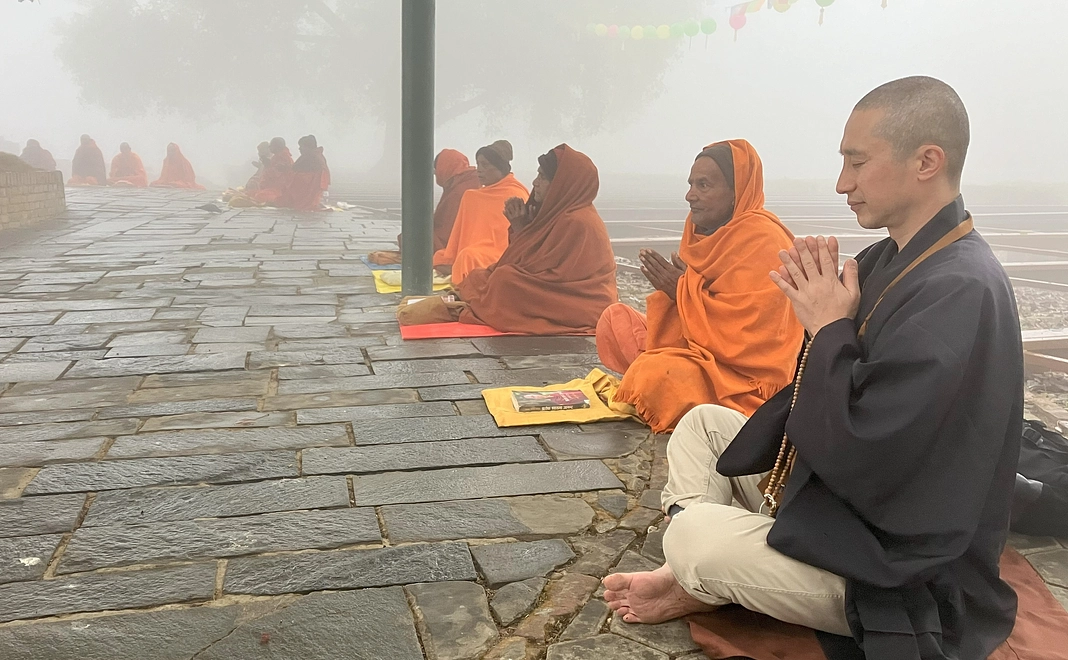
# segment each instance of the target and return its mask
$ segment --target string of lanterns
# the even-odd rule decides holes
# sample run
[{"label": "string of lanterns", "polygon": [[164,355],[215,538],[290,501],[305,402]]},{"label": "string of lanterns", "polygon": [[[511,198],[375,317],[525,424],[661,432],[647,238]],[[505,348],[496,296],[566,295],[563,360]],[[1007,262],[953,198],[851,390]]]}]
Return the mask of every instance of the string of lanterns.
[{"label": "string of lanterns", "polygon": [[[591,23],[586,26],[586,32],[594,36],[625,41],[658,40],[666,40],[687,37],[691,39],[701,34],[705,34],[707,46],[708,37],[717,31],[718,25],[715,19],[705,18],[701,20],[691,19],[670,24],[635,26],[600,24]],[[735,32],[735,40],[738,33],[747,23],[747,14],[756,12],[765,7],[783,13],[790,9],[798,0],[752,0],[730,6],[728,24]],[[825,9],[833,4],[836,0],[814,0],[820,8],[819,25],[823,24]],[[882,0],[882,7],[886,8],[888,0]]]}]

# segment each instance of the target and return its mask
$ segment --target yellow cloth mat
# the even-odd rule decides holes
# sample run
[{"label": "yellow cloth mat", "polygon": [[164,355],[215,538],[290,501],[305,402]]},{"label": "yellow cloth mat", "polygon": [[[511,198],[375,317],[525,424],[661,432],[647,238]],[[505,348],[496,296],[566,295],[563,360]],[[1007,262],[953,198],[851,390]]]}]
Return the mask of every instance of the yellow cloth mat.
[{"label": "yellow cloth mat", "polygon": [[[629,404],[613,401],[621,381],[598,369],[593,369],[585,378],[573,380],[563,384],[538,387],[527,386],[487,389],[482,392],[485,403],[499,427],[505,427],[565,423],[588,423],[602,421],[633,419],[640,421],[635,408]],[[555,391],[560,390],[582,390],[590,401],[590,408],[556,411],[517,412],[512,402],[512,391]]]},{"label": "yellow cloth mat", "polygon": [[[400,284],[400,271],[394,270],[372,270],[376,291],[379,293],[398,293],[402,291],[402,287]],[[442,278],[434,275],[433,282],[433,291],[440,291],[449,288],[451,282],[450,278]]]}]

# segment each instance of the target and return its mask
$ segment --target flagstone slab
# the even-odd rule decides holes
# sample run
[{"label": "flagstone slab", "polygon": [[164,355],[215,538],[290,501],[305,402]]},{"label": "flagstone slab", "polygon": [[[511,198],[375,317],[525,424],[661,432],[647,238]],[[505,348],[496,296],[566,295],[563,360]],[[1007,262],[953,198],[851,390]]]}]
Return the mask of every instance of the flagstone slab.
[{"label": "flagstone slab", "polygon": [[[417,392],[411,389],[392,389],[390,390],[373,390],[353,392],[325,392],[313,394],[300,394],[264,397],[262,406],[262,410],[294,410],[324,408],[340,409],[356,406],[378,406],[396,404],[420,403],[420,399]],[[300,422],[304,423],[317,423],[315,422]]]},{"label": "flagstone slab", "polygon": [[74,362],[85,360],[95,360],[102,359],[107,353],[106,349],[93,350],[62,351],[30,353],[15,353],[6,359],[5,363],[12,365],[18,364],[33,365],[55,361]]},{"label": "flagstone slab", "polygon": [[32,381],[52,381],[58,379],[73,363],[69,361],[42,361],[29,363],[10,363],[0,364],[0,382],[10,382],[14,383]]},{"label": "flagstone slab", "polygon": [[426,401],[463,401],[482,400],[482,392],[487,386],[479,384],[461,384],[459,385],[449,385],[436,387],[420,388],[418,392],[421,400]]},{"label": "flagstone slab", "polygon": [[478,382],[497,387],[508,386],[534,386],[539,387],[565,383],[578,378],[584,378],[590,371],[590,367],[573,367],[569,368],[508,369],[498,370],[477,370],[472,373]]},{"label": "flagstone slab", "polygon": [[283,380],[332,379],[371,375],[370,369],[364,364],[358,363],[354,364],[322,365],[282,367],[278,369],[278,379]]},{"label": "flagstone slab", "polygon": [[416,343],[408,343],[398,346],[371,347],[366,350],[371,361],[408,360],[430,358],[463,357],[470,356],[477,357],[482,354],[468,341],[457,344],[440,343],[433,340],[426,340]]},{"label": "flagstone slab", "polygon": [[124,419],[114,420],[82,421],[0,427],[0,444],[19,442],[36,442],[97,437],[113,437],[118,435],[131,434],[137,431],[139,424],[138,420]]},{"label": "flagstone slab", "polygon": [[350,421],[354,423],[354,429],[362,427],[365,422],[373,420],[396,420],[404,418],[437,417],[456,414],[454,408],[449,402],[431,402],[427,403],[419,403],[329,408],[302,410],[297,411],[297,424],[319,424]]},{"label": "flagstone slab", "polygon": [[72,530],[86,499],[85,495],[77,494],[20,498],[9,500],[0,500],[0,537],[27,536],[67,532]]},{"label": "flagstone slab", "polygon": [[419,544],[373,549],[347,550],[261,557],[249,557],[230,560],[223,586],[224,593],[255,595],[270,595],[316,591],[326,589],[354,589],[442,581],[474,581],[477,576],[466,544],[457,541],[433,544]]},{"label": "flagstone slab", "polygon": [[575,554],[562,539],[550,539],[528,542],[500,543],[476,546],[471,549],[473,558],[488,587],[492,589],[496,589],[508,583],[544,576],[575,558]]},{"label": "flagstone slab", "polygon": [[0,585],[0,622],[65,614],[156,606],[171,603],[209,600],[214,596],[216,564],[211,562],[184,566],[113,573],[97,573],[45,581],[39,580]]},{"label": "flagstone slab", "polygon": [[64,313],[55,323],[59,324],[94,324],[150,321],[155,313],[156,308],[129,308],[127,309],[103,309],[91,311],[72,311]]},{"label": "flagstone slab", "polygon": [[494,437],[531,434],[530,427],[499,428],[490,415],[470,416],[457,416],[452,413],[451,407],[446,401],[432,404],[450,412],[440,414],[449,416],[431,416],[413,419],[396,420],[392,419],[361,421],[353,426],[356,445],[406,443],[484,437]]},{"label": "flagstone slab", "polygon": [[127,401],[132,404],[157,403],[180,401],[193,401],[213,398],[236,397],[256,397],[265,395],[269,388],[269,384],[265,381],[255,381],[249,380],[233,382],[223,381],[215,383],[205,380],[204,384],[181,387],[157,387],[140,389],[132,393],[127,397]]},{"label": "flagstone slab", "polygon": [[261,371],[209,371],[205,372],[173,373],[155,373],[144,378],[140,389],[159,389],[163,388],[174,389],[186,387],[209,387],[222,386],[237,387],[247,384],[254,383],[266,386],[270,380],[270,373]]},{"label": "flagstone slab", "polygon": [[590,638],[557,643],[549,646],[547,651],[546,660],[588,660],[592,658],[611,658],[615,660],[669,660],[668,655],[619,636],[612,634],[601,634]]},{"label": "flagstone slab", "polygon": [[275,367],[346,364],[363,364],[366,358],[360,348],[350,347],[351,348],[295,351],[262,351],[250,353],[248,363],[250,369],[266,369]]},{"label": "flagstone slab", "polygon": [[472,582],[439,582],[413,585],[406,588],[421,615],[420,620],[423,632],[422,639],[429,657],[439,660],[466,660],[479,657],[499,640],[498,630],[490,613],[485,593],[482,587]]},{"label": "flagstone slab", "polygon": [[108,439],[100,437],[69,440],[59,440],[43,442],[21,442],[0,444],[0,467],[27,467],[44,465],[49,463],[88,460],[98,453],[104,446]]},{"label": "flagstone slab", "polygon": [[592,508],[580,498],[555,495],[542,495],[507,498],[383,506],[381,511],[388,537],[394,543],[464,539],[542,536],[575,534],[583,531],[592,523],[595,514]]},{"label": "flagstone slab", "polygon": [[124,526],[83,527],[75,532],[62,557],[57,572],[68,573],[145,563],[231,557],[269,552],[326,549],[362,543],[381,543],[377,519],[372,509],[346,509],[283,512],[231,518],[175,521]]},{"label": "flagstone slab", "polygon": [[177,372],[222,371],[234,369],[243,369],[245,365],[245,354],[223,353],[221,354],[153,357],[141,358],[120,358],[100,360],[85,360],[77,362],[67,374],[70,378],[111,376]]},{"label": "flagstone slab", "polygon": [[6,413],[0,413],[0,427],[13,426],[29,426],[40,423],[58,423],[74,421],[89,421],[94,415],[95,411],[91,409],[81,410],[41,411]]},{"label": "flagstone slab", "polygon": [[619,615],[614,614],[610,626],[610,632],[640,643],[668,654],[672,657],[695,651],[701,650],[699,645],[694,641],[690,633],[690,624],[683,620],[675,620],[653,625],[625,623]]},{"label": "flagstone slab", "polygon": [[105,359],[135,357],[173,356],[184,355],[190,352],[192,347],[188,344],[175,344],[165,343],[163,344],[135,344],[119,346],[108,350],[104,357]]},{"label": "flagstone slab", "polygon": [[302,453],[302,469],[305,474],[355,474],[454,466],[536,462],[551,460],[534,437],[517,437],[471,439],[463,440],[354,447],[342,447],[334,449],[308,449]]},{"label": "flagstone slab", "polygon": [[596,343],[591,337],[511,337],[505,336],[472,339],[472,344],[484,355],[497,357],[504,356],[528,356],[570,354],[596,354]]},{"label": "flagstone slab", "polygon": [[232,428],[237,429],[255,427],[272,427],[292,424],[294,420],[293,413],[257,411],[243,412],[198,412],[152,418],[147,420],[141,428],[141,432],[150,432],[168,430],[197,429],[221,429]]},{"label": "flagstone slab", "polygon": [[598,461],[575,461],[562,463],[533,463],[527,464],[384,473],[354,477],[353,484],[357,505],[362,506],[472,499],[548,493],[586,491],[621,488],[622,484],[604,464]]},{"label": "flagstone slab", "polygon": [[0,397],[0,412],[25,412],[41,410],[92,408],[114,405],[124,402],[126,396],[123,392],[105,391],[101,392],[91,392],[54,394],[34,396],[8,396]]},{"label": "flagstone slab", "polygon": [[60,534],[0,538],[0,584],[28,580],[35,580],[43,576],[53,554],[62,538]]},{"label": "flagstone slab", "polygon": [[349,444],[347,427],[342,424],[298,427],[275,427],[248,429],[206,429],[175,431],[165,431],[118,437],[108,453],[107,458],[133,458],[213,453],[230,453],[325,446],[344,446]]},{"label": "flagstone slab", "polygon": [[373,371],[379,375],[390,375],[416,373],[425,373],[503,369],[503,365],[497,359],[480,357],[461,357],[457,358],[425,359],[406,361],[382,361],[372,362]]},{"label": "flagstone slab", "polygon": [[470,382],[464,372],[436,372],[438,373],[405,374],[382,376],[364,376],[333,378],[318,378],[303,380],[287,380],[278,383],[278,395],[317,393],[337,391],[381,390],[395,388],[413,388],[423,386],[469,384]]},{"label": "flagstone slab", "polygon": [[226,327],[224,328],[201,328],[192,339],[193,343],[222,343],[265,342],[270,332],[270,327]]},{"label": "flagstone slab", "polygon": [[67,378],[50,382],[22,383],[14,385],[6,392],[6,396],[33,396],[63,394],[73,394],[89,392],[128,392],[136,389],[143,378],[140,376],[123,376],[119,377],[79,379]]},{"label": "flagstone slab", "polygon": [[495,593],[490,602],[491,609],[502,626],[509,627],[531,608],[540,595],[547,582],[546,578],[536,577],[501,586]]},{"label": "flagstone slab", "polygon": [[[203,518],[221,518],[287,511],[349,507],[349,496],[346,479],[338,476],[315,476],[298,479],[283,479],[225,485],[154,488],[99,492],[82,524],[82,528],[115,525],[131,525]],[[0,507],[0,521],[4,511]]]},{"label": "flagstone slab", "polygon": [[177,401],[154,403],[133,404],[102,409],[97,414],[97,419],[104,419],[153,417],[175,415],[197,412],[203,413],[222,412],[236,412],[255,411],[257,407],[257,400],[250,398],[225,398],[221,399],[204,399],[189,401]]},{"label": "flagstone slab", "polygon": [[23,492],[30,495],[81,492],[91,492],[150,486],[173,485],[190,485],[200,483],[229,483],[298,476],[296,456],[293,451],[249,452],[239,454],[130,459],[85,463],[48,465],[41,469]]}]

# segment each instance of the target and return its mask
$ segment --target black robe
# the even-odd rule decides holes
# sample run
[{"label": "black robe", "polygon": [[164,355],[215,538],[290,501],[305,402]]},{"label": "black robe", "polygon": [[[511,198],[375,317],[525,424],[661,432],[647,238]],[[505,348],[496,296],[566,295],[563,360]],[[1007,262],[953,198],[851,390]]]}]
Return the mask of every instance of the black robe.
[{"label": "black robe", "polygon": [[856,332],[881,293],[910,262],[968,216],[960,197],[940,211],[900,252],[891,238],[873,245],[858,256],[862,296],[856,320],[844,319],[822,328],[814,338],[795,410],[789,414],[792,385],[755,412],[718,462],[718,471],[730,477],[770,470],[785,427],[798,455],[767,543],[784,554],[847,579],[846,612],[853,639],[820,634],[826,653],[831,659],[904,660],[983,660],[1012,633],[1016,610],[1015,592],[999,578],[999,558],[1005,544],[1020,442],[1023,407],[1022,342],[1015,299],[1007,276],[985,241],[974,231],[928,258],[889,291],[870,320],[863,340]]}]

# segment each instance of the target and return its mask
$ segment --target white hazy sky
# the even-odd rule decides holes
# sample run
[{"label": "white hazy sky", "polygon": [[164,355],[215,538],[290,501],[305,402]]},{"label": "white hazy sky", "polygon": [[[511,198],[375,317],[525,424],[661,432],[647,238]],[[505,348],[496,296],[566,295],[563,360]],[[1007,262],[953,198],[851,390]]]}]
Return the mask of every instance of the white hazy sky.
[{"label": "white hazy sky", "polygon": [[[926,74],[941,78],[957,88],[971,115],[973,141],[964,178],[971,183],[1019,182],[1068,183],[1068,110],[1068,38],[1068,1],[1036,3],[1013,0],[890,0],[885,10],[878,0],[839,0],[827,9],[824,25],[817,25],[819,9],[813,0],[800,0],[784,15],[766,9],[753,15],[734,41],[726,25],[725,2],[710,3],[709,13],[720,19],[720,30],[706,45],[699,35],[665,77],[667,92],[626,128],[581,139],[566,135],[534,141],[525,139],[519,125],[489,136],[477,111],[438,129],[439,146],[454,146],[468,153],[498,137],[508,137],[516,147],[516,169],[526,171],[536,155],[564,140],[591,155],[604,173],[685,173],[695,153],[708,141],[742,136],[754,143],[764,159],[767,178],[827,179],[837,176],[840,131],[853,104],[872,87],[901,75]],[[91,132],[110,159],[121,140],[132,142],[154,175],[169,141],[179,142],[202,176],[218,184],[232,184],[260,140],[279,133],[293,141],[303,133],[315,132],[335,167],[368,167],[380,153],[380,136],[372,124],[356,124],[342,134],[315,127],[315,118],[299,111],[268,126],[221,124],[203,127],[177,117],[116,118],[79,100],[78,91],[54,56],[54,21],[77,9],[77,0],[45,0],[39,5],[0,0],[0,136],[21,143],[31,136],[39,139],[59,158],[70,158],[80,133]],[[439,11],[446,11],[448,0],[439,0]],[[655,0],[644,0],[654,14]]]}]

